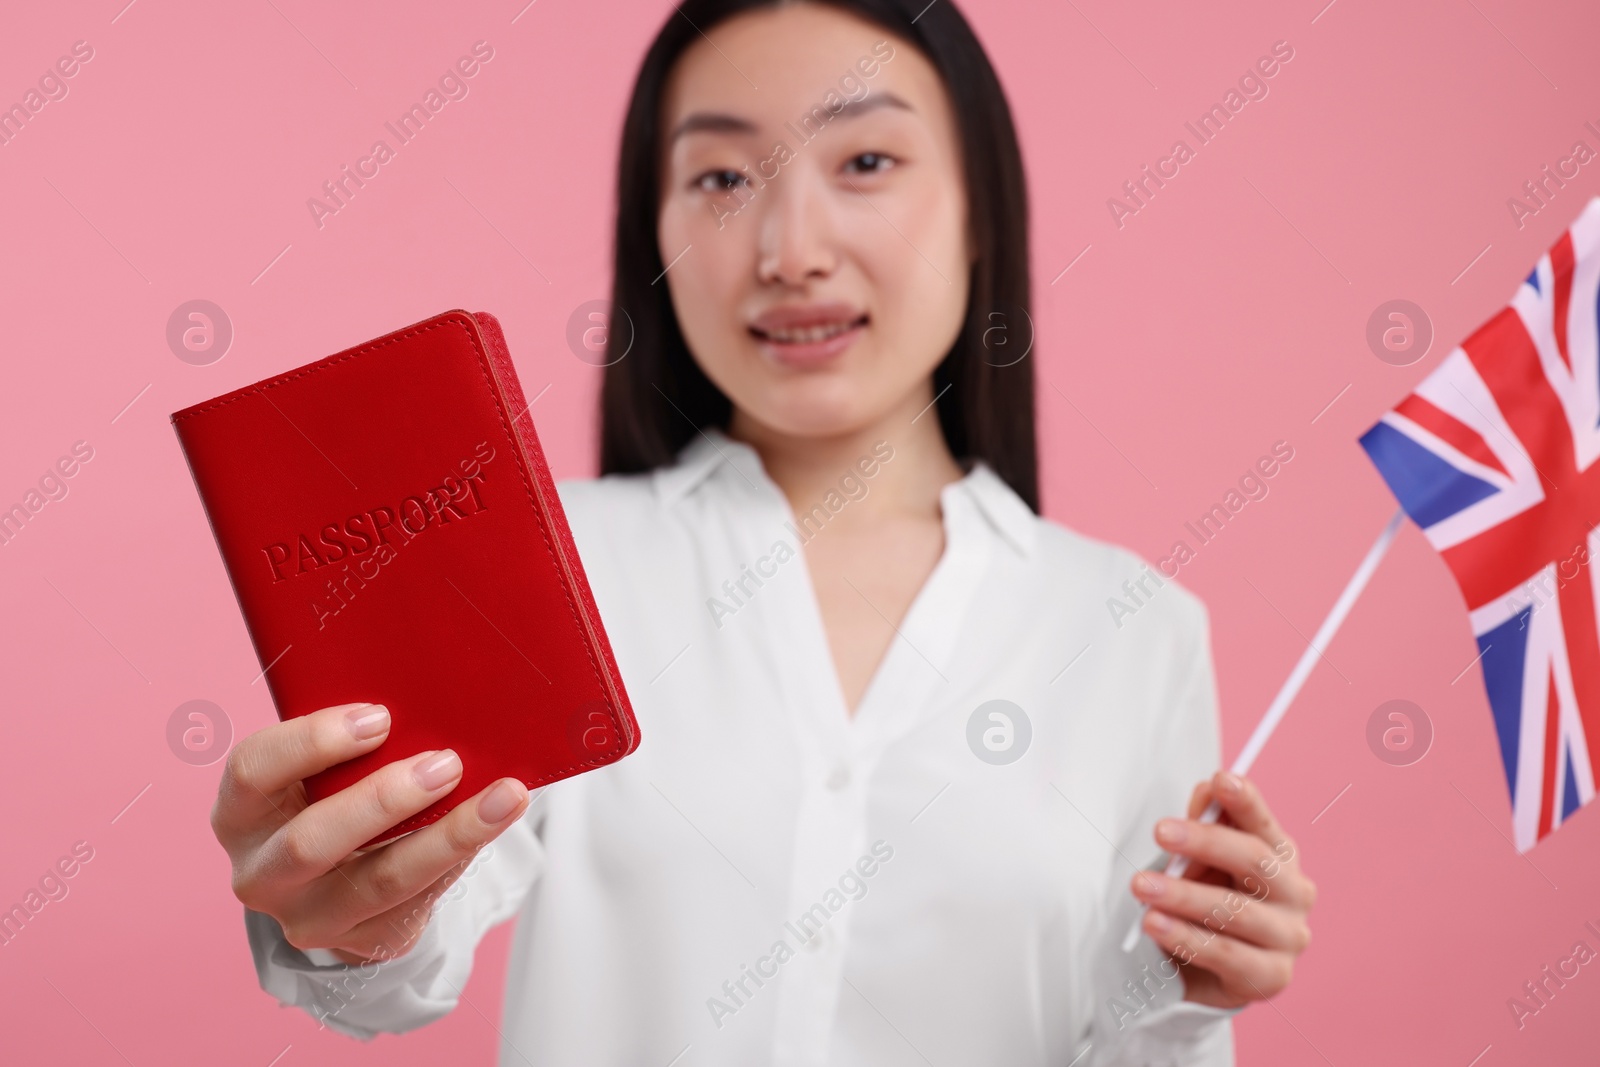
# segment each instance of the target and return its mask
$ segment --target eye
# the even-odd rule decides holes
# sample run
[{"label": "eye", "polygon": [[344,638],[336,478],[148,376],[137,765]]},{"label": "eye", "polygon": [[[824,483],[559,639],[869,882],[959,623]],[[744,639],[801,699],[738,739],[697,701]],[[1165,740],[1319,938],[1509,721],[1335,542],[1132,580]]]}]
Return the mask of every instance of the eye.
[{"label": "eye", "polygon": [[896,162],[893,158],[882,153],[874,152],[863,152],[851,158],[845,165],[847,172],[858,174],[876,174],[881,173],[893,167]]},{"label": "eye", "polygon": [[691,186],[704,192],[715,193],[725,193],[745,184],[746,179],[740,172],[727,169],[707,171],[692,180]]}]

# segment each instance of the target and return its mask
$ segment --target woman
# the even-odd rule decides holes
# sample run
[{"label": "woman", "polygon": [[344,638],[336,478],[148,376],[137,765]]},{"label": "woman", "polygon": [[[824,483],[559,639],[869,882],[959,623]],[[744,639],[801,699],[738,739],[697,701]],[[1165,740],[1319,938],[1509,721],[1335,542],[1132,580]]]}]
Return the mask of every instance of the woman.
[{"label": "woman", "polygon": [[[361,783],[308,808],[299,780],[383,744],[392,708],[341,705],[265,729],[231,752],[212,821],[230,855],[263,987],[354,1036],[416,1028],[456,1006],[481,934],[520,911],[503,1020],[502,1064],[1231,1064],[1231,1013],[1286,986],[1314,890],[1255,787],[1220,774],[1203,781],[1220,759],[1206,611],[1191,593],[1155,578],[1137,557],[1038,518],[1030,361],[998,341],[1028,299],[1026,212],[1020,160],[1005,99],[980,47],[950,2],[771,3],[766,0],[690,0],[671,15],[644,61],[623,133],[613,302],[630,314],[634,341],[605,371],[600,480],[563,485],[563,499],[646,740],[629,759],[529,797],[520,782],[501,780],[436,824],[366,855],[351,850],[451,790],[462,772],[454,753],[405,754]],[[1101,606],[1127,583],[1146,585],[1138,618],[1114,625]],[[1142,875],[1165,848],[1195,861],[1184,879]],[[1223,826],[1194,821],[1214,795],[1227,811]],[[1135,952],[1117,944],[1149,903]]]}]

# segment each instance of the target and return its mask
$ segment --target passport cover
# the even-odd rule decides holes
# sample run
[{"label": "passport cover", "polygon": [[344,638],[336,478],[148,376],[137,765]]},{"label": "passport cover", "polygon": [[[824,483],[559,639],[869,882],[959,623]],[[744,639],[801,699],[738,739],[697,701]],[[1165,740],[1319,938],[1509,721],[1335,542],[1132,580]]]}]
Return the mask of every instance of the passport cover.
[{"label": "passport cover", "polygon": [[614,762],[637,748],[639,732],[498,322],[491,315],[454,310],[171,415],[280,719],[351,701],[382,703],[391,711],[391,734],[376,750],[304,780],[314,803],[389,763],[429,749],[453,748],[463,760],[463,778],[452,792],[363,846],[371,847],[431,823],[502,776],[517,776],[530,790]]}]

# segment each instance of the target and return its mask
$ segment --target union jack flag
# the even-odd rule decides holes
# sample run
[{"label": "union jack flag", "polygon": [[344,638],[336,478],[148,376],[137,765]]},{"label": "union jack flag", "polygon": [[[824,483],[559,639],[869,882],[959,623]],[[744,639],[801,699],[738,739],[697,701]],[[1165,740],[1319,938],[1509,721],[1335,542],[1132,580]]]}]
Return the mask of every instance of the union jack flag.
[{"label": "union jack flag", "polygon": [[1539,262],[1509,304],[1461,344],[1404,400],[1361,437],[1362,445],[1405,510],[1452,570],[1467,603],[1511,795],[1515,846],[1524,853],[1593,798],[1600,748],[1600,432],[1600,203],[1597,196]]}]

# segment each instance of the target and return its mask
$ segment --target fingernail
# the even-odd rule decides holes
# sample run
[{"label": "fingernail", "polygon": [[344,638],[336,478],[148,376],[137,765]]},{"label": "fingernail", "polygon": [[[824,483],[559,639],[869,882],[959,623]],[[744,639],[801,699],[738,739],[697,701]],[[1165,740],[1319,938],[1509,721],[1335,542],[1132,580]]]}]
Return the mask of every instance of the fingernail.
[{"label": "fingernail", "polygon": [[1164,933],[1171,930],[1173,925],[1171,920],[1161,912],[1152,910],[1147,913],[1146,923],[1156,931]]},{"label": "fingernail", "polygon": [[1164,875],[1156,872],[1142,872],[1136,879],[1137,889],[1140,894],[1147,897],[1156,897],[1165,891],[1167,880]]},{"label": "fingernail", "polygon": [[376,704],[369,704],[352,708],[345,713],[345,723],[355,740],[367,740],[378,736],[387,731],[390,725],[390,715],[386,707]]},{"label": "fingernail", "polygon": [[1157,838],[1162,844],[1172,846],[1183,844],[1187,838],[1187,831],[1181,822],[1169,819],[1159,822],[1157,828]]},{"label": "fingernail", "polygon": [[518,785],[508,780],[501,780],[481,800],[479,806],[479,816],[485,823],[493,825],[506,820],[521,802],[523,793]]},{"label": "fingernail", "polygon": [[414,767],[414,775],[421,786],[429,792],[440,788],[457,778],[461,772],[460,760],[452,750],[447,749],[436,753],[420,762]]},{"label": "fingernail", "polygon": [[1242,781],[1237,775],[1230,773],[1222,774],[1221,781],[1221,787],[1224,792],[1235,795],[1239,794],[1242,789]]}]

